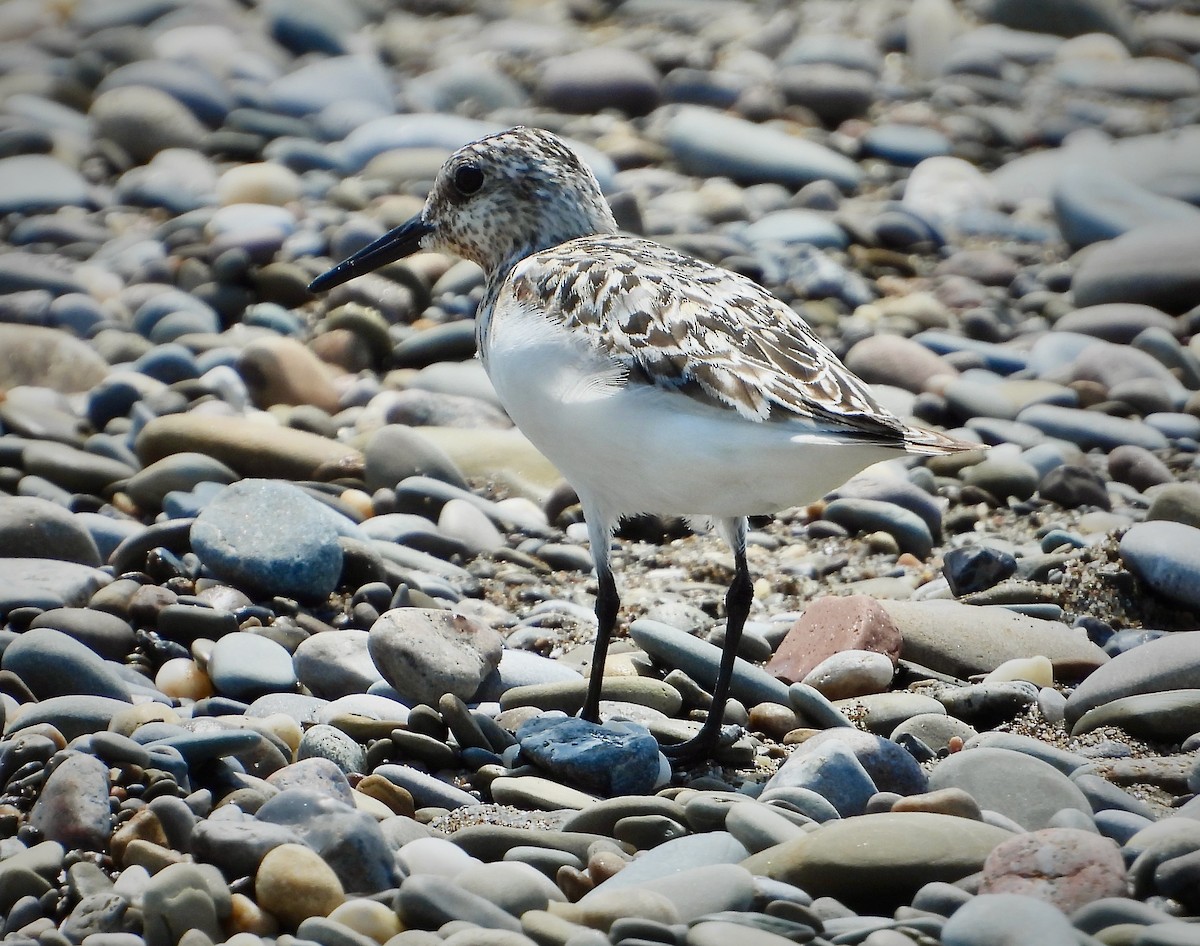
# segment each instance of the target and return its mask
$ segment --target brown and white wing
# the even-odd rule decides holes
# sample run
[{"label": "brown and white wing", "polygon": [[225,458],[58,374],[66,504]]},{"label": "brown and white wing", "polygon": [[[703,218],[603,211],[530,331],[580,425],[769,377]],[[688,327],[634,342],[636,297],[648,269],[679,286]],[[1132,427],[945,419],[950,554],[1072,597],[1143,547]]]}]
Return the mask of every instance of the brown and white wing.
[{"label": "brown and white wing", "polygon": [[864,383],[846,369],[795,311],[748,279],[653,243],[626,237],[597,237],[575,240],[521,261],[510,276],[508,291],[578,332],[628,370],[628,382],[653,384],[730,409],[753,421],[803,420],[822,431],[902,447],[913,431],[877,404]]}]

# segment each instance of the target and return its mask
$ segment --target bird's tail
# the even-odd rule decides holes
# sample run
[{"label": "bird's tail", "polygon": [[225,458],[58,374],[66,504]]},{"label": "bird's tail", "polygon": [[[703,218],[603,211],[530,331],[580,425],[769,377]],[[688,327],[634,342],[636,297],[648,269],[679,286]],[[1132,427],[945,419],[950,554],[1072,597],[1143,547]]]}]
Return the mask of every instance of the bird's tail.
[{"label": "bird's tail", "polygon": [[945,455],[970,450],[979,450],[986,449],[985,445],[951,436],[931,429],[909,425],[904,429],[904,447],[908,453],[931,456]]}]

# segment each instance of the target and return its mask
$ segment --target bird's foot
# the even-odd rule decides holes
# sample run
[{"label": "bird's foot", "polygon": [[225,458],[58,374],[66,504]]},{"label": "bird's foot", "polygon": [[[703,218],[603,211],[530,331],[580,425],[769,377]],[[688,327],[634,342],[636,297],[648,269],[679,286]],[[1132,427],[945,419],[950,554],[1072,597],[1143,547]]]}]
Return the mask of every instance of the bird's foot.
[{"label": "bird's foot", "polygon": [[717,725],[710,726],[706,723],[694,737],[682,743],[664,745],[660,747],[662,752],[673,763],[687,763],[710,757],[719,749],[733,745],[740,737],[743,731],[739,725]]}]

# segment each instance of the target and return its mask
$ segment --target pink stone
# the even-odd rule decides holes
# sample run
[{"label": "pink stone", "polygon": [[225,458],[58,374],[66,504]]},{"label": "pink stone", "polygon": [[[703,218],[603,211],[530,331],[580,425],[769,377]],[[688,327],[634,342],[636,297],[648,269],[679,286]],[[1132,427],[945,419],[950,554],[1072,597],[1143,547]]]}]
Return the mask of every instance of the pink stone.
[{"label": "pink stone", "polygon": [[776,652],[764,668],[779,679],[789,683],[801,681],[815,667],[833,654],[846,650],[866,650],[885,654],[895,664],[901,649],[901,636],[889,615],[875,599],[861,595],[840,597],[825,597],[814,600],[787,633]]},{"label": "pink stone", "polygon": [[996,846],[988,856],[984,864],[980,893],[1005,893],[1025,895],[1050,903],[1069,915],[1086,904],[1102,898],[1126,896],[1126,871],[1119,849],[1111,840],[1090,832],[1072,828],[1047,828],[1013,837]]}]

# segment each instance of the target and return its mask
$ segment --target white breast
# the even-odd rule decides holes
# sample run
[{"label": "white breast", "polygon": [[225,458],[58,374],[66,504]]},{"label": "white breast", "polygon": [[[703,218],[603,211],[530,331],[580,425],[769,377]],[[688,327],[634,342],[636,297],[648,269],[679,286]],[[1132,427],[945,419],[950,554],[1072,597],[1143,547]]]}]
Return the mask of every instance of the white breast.
[{"label": "white breast", "polygon": [[627,383],[623,367],[576,335],[529,307],[509,304],[493,314],[482,356],[496,392],[515,423],[561,472],[583,498],[614,517],[642,513],[723,517],[770,513],[815,501],[873,462],[896,456],[901,450],[854,443],[799,423],[757,423],[725,408],[699,402],[683,394],[640,382]]}]

